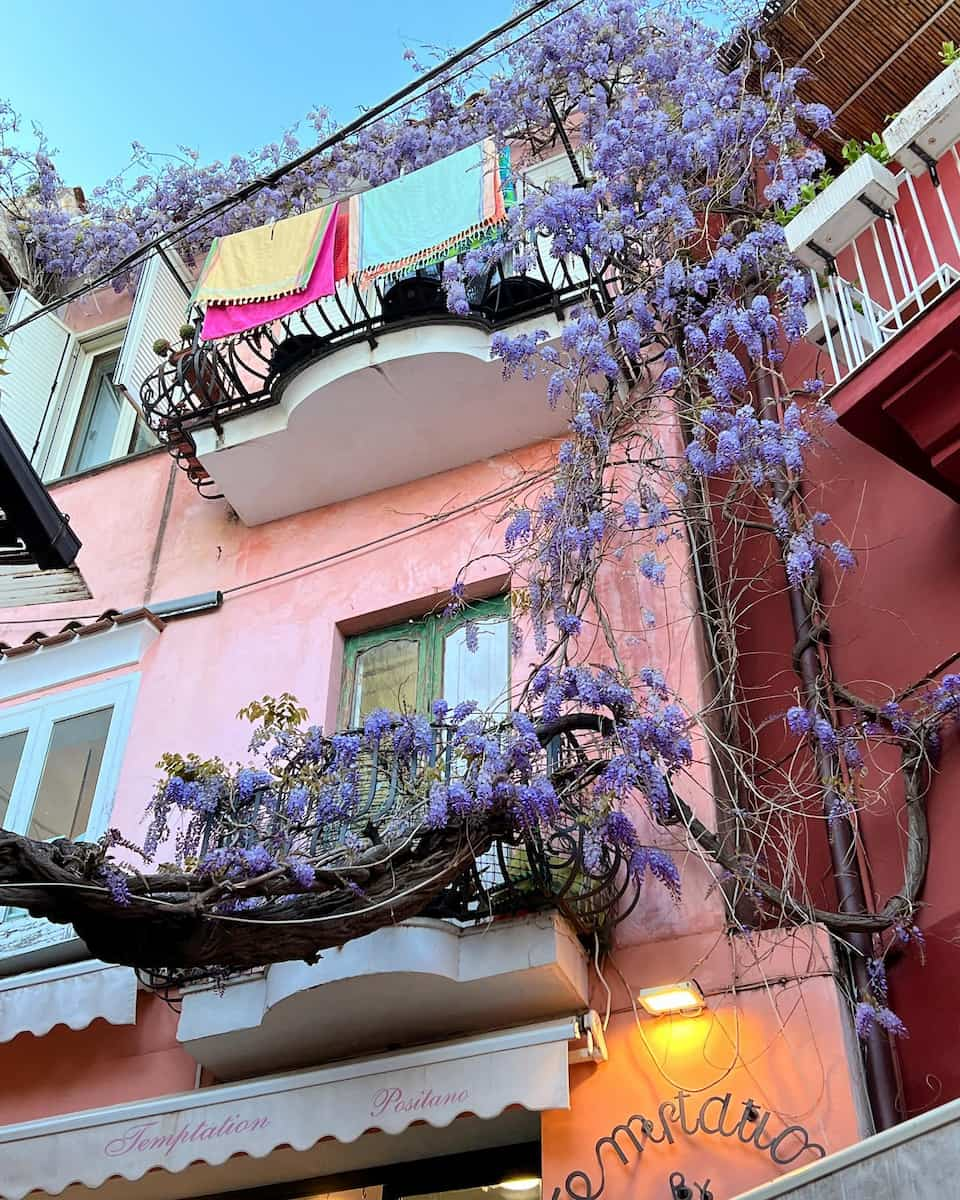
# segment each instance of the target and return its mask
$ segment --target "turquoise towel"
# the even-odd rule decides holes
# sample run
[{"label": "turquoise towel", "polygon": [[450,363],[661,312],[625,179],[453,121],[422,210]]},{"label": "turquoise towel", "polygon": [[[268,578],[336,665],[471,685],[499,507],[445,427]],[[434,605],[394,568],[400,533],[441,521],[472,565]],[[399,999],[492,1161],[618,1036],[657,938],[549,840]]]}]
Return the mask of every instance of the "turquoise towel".
[{"label": "turquoise towel", "polygon": [[360,273],[380,273],[377,268],[393,271],[433,260],[446,249],[462,241],[464,235],[488,223],[494,214],[484,212],[484,145],[479,143],[360,195]]}]

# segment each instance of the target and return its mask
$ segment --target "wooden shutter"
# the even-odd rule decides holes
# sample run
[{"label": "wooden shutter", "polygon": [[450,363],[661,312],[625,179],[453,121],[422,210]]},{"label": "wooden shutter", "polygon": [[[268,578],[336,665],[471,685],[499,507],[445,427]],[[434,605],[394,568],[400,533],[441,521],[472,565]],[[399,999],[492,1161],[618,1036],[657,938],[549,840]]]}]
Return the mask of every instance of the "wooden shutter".
[{"label": "wooden shutter", "polygon": [[[36,465],[40,443],[48,438],[56,412],[57,393],[68,372],[75,348],[75,336],[51,313],[46,313],[26,326],[7,335],[8,351],[5,367],[8,374],[0,377],[0,412],[29,460]],[[43,307],[30,293],[21,288],[14,297],[7,318],[7,326],[13,325]]]},{"label": "wooden shutter", "polygon": [[147,377],[157,369],[159,360],[153,349],[154,343],[162,337],[174,345],[179,344],[179,330],[186,320],[189,292],[183,280],[158,253],[146,262],[136,293],[114,377],[115,383],[139,411],[141,388]]}]

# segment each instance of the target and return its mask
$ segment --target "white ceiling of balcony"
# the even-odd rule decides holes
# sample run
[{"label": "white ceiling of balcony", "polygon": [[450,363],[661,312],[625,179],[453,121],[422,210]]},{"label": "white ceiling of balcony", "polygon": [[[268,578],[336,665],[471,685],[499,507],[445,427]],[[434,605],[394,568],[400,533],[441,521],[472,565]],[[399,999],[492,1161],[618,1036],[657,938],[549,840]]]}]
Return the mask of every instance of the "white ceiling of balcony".
[{"label": "white ceiling of balcony", "polygon": [[223,1081],[323,1062],[336,1058],[555,1017],[588,1008],[588,963],[569,925],[551,913],[464,927],[451,922],[422,918],[382,930],[325,953],[316,965],[288,961],[231,981],[222,993],[217,987],[188,991],[183,998],[178,1037],[190,1054]]},{"label": "white ceiling of balcony", "polygon": [[[490,359],[491,335],[477,325],[446,322],[380,333],[375,349],[364,343],[343,347],[290,379],[277,405],[226,422],[222,436],[209,429],[196,432],[198,458],[245,524],[254,525],[435,474],[564,433],[567,424],[563,411],[547,407],[544,378],[503,380],[502,363]],[[530,329],[543,328],[554,338],[559,326],[552,316],[528,321]],[[523,331],[525,324],[512,326],[511,335]]]}]

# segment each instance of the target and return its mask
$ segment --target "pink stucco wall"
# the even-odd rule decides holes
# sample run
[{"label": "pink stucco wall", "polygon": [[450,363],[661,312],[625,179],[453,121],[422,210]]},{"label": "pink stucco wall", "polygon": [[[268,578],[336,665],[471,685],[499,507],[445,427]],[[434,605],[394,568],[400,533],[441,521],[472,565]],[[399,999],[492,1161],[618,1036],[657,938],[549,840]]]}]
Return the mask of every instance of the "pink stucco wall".
[{"label": "pink stucco wall", "polygon": [[[344,635],[433,608],[467,558],[478,560],[469,576],[482,592],[502,584],[504,565],[491,555],[500,548],[502,497],[440,521],[431,518],[521,480],[525,471],[542,464],[552,448],[541,445],[254,528],[243,527],[224,503],[203,500],[164,454],[149,455],[52,488],[54,499],[70,516],[84,543],[78,562],[95,598],[87,603],[10,614],[0,639],[17,642],[37,627],[53,631],[68,617],[221,589],[227,598],[218,612],[170,623],[141,662],[142,680],[110,822],[135,838],[165,749],[242,759],[250,730],[235,719],[241,704],[267,693],[293,692],[327,728],[336,722]],[[752,962],[751,987],[766,979],[767,949],[744,943],[735,949],[725,935],[721,899],[700,856],[684,849],[678,832],[642,822],[642,837],[677,851],[685,892],[678,905],[654,882],[645,883],[640,906],[618,929],[615,962],[632,989],[701,974],[717,997],[716,1022],[726,1021],[724,996]],[[813,1099],[812,1082],[781,1088],[782,1063],[813,1045],[812,1059],[837,1082],[822,1100],[824,1119],[855,1137],[856,1119],[840,1022],[830,979],[792,987],[808,1016],[779,1031],[777,997],[760,991],[741,1001],[743,1038],[737,1088],[757,1078],[763,1096],[785,1113],[805,1111]],[[606,565],[602,581],[608,611],[629,668],[658,665],[692,712],[701,708],[701,661],[682,544],[674,542],[676,569],[666,590],[644,581],[630,552]],[[610,970],[612,1059],[604,1068],[577,1070],[571,1114],[549,1114],[544,1120],[545,1171],[558,1185],[606,1127],[660,1093],[638,1048],[628,996]],[[82,1072],[63,1093],[36,1080],[31,1093],[31,1114],[128,1098],[125,1080],[136,1078],[139,1096],[183,1088],[184,1054],[169,1045],[169,1015],[154,1004],[142,1010],[142,1037],[163,1043],[163,1058],[134,1049],[108,1077]],[[696,741],[696,764],[680,791],[705,821],[713,821],[713,803],[703,745]],[[718,1042],[696,1046],[690,1064],[729,1060],[730,1048],[718,1032]],[[26,1075],[38,1048],[24,1043],[9,1050],[10,1069]],[[588,627],[580,642],[585,661],[603,661],[602,640]],[[791,979],[830,970],[821,956],[793,963]],[[656,613],[656,628],[644,631],[643,609]],[[594,1003],[605,1008],[606,991],[598,981]],[[784,1049],[766,1056],[766,1046],[779,1036]],[[695,1040],[696,1023],[682,1027],[682,1037]],[[70,1047],[96,1043],[93,1030]],[[684,1080],[691,1078],[679,1060],[671,1065]],[[363,546],[391,532],[397,535],[375,546]],[[754,1182],[748,1170],[737,1181]]]}]

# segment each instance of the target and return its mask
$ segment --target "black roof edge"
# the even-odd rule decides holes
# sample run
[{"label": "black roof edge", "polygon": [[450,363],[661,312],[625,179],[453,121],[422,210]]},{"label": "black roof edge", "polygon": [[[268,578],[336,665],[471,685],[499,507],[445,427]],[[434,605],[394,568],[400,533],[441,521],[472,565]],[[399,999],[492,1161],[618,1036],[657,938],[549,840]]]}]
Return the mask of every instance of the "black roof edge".
[{"label": "black roof edge", "polygon": [[82,543],[69,525],[69,518],[60,511],[4,420],[0,416],[0,506],[14,535],[20,538],[41,570],[66,568],[74,563]]}]

